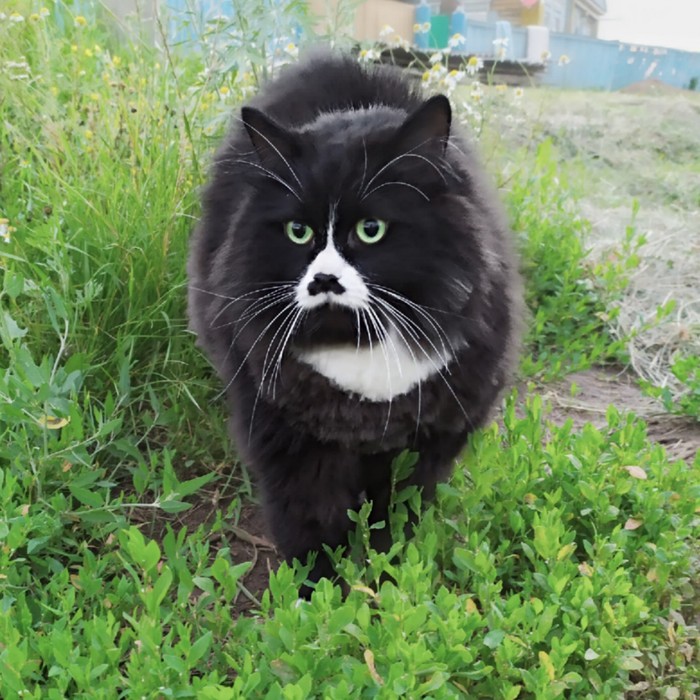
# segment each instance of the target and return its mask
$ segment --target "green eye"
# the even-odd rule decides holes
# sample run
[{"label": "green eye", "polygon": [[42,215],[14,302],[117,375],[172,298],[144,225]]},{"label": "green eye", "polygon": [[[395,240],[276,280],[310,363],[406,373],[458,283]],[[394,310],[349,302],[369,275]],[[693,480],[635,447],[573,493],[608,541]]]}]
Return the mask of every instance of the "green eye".
[{"label": "green eye", "polygon": [[298,221],[290,221],[285,223],[285,232],[289,239],[296,244],[303,245],[307,243],[312,239],[314,232],[312,228],[308,225]]},{"label": "green eye", "polygon": [[359,240],[367,244],[372,244],[377,242],[383,238],[386,233],[388,227],[386,222],[379,219],[367,218],[357,222],[355,229]]}]

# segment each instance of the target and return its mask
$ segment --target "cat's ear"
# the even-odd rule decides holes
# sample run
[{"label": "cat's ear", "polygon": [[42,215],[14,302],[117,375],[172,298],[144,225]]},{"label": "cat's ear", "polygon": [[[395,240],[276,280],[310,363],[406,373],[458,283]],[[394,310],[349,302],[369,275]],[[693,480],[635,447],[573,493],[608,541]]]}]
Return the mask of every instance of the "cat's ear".
[{"label": "cat's ear", "polygon": [[402,152],[412,152],[426,147],[440,149],[440,154],[444,153],[449,138],[452,112],[448,98],[443,95],[437,95],[425,101],[420,107],[407,117],[400,129],[397,138],[398,149]]},{"label": "cat's ear", "polygon": [[294,137],[272,119],[261,111],[251,107],[243,107],[241,111],[242,120],[253,145],[261,160],[265,164],[272,165],[276,163],[280,165],[286,163],[288,159],[295,154],[297,147]]}]

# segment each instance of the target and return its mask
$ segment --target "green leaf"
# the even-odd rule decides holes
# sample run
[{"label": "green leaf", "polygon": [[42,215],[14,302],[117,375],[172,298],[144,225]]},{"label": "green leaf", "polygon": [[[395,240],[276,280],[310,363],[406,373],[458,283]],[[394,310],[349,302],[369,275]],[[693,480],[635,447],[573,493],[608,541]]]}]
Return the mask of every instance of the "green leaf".
[{"label": "green leaf", "polygon": [[69,486],[69,490],[74,497],[83,504],[95,508],[99,508],[104,506],[104,497],[102,491],[90,491],[83,487],[71,483]]},{"label": "green leaf", "polygon": [[4,271],[3,290],[10,298],[14,302],[18,296],[22,293],[24,285],[24,277],[11,269],[7,269]]},{"label": "green leaf", "polygon": [[330,634],[334,634],[340,631],[344,627],[354,621],[355,617],[354,609],[348,605],[344,605],[333,612],[330,617],[328,623],[328,631]]},{"label": "green leaf", "polygon": [[204,635],[197,640],[192,646],[188,654],[187,660],[190,668],[195,668],[197,663],[207,652],[211,644],[213,636],[212,631],[207,631]]},{"label": "green leaf", "polygon": [[3,311],[0,321],[0,336],[8,349],[12,346],[12,342],[23,337],[27,334],[28,330],[20,328],[19,326],[7,311]]},{"label": "green leaf", "polygon": [[630,656],[623,656],[619,663],[619,667],[624,670],[631,671],[638,670],[642,670],[644,667],[643,663],[637,658]]},{"label": "green leaf", "polygon": [[182,512],[191,508],[191,504],[186,503],[178,500],[166,499],[159,503],[160,507],[164,512],[172,514]]},{"label": "green leaf", "polygon": [[502,642],[506,635],[505,631],[500,629],[494,629],[487,633],[484,638],[483,643],[491,649],[497,648]]},{"label": "green leaf", "polygon": [[181,497],[193,494],[203,486],[218,478],[218,474],[215,472],[210,472],[210,473],[185,481],[178,483],[176,487],[176,495]]}]

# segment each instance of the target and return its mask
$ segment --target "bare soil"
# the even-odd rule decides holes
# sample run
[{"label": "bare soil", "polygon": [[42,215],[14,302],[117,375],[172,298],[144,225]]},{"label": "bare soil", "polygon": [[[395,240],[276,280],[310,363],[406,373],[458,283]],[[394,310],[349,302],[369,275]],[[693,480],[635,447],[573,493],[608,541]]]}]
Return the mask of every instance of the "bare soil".
[{"label": "bare soil", "polygon": [[559,381],[541,388],[541,395],[551,403],[551,412],[548,417],[557,424],[563,424],[567,419],[571,419],[575,428],[579,429],[589,422],[601,429],[606,425],[606,412],[609,405],[615,405],[619,410],[632,412],[647,421],[649,439],[664,446],[670,459],[682,459],[692,464],[700,451],[700,422],[660,412],[658,402],[643,394],[637,385],[635,378],[627,372],[596,368],[574,373]]}]

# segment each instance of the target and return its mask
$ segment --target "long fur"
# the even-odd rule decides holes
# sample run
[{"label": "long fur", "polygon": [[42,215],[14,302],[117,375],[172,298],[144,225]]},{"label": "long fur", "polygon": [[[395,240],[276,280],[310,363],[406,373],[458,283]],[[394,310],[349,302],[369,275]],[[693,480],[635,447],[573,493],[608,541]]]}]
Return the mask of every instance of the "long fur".
[{"label": "long fur", "polygon": [[[189,314],[192,327],[219,374],[229,398],[233,438],[240,455],[258,482],[272,535],[288,559],[345,543],[350,524],[346,510],[357,509],[365,498],[373,501],[373,520],[385,520],[389,498],[391,460],[405,447],[419,452],[419,461],[410,479],[430,498],[438,481],[447,478],[470,433],[484,424],[508,381],[516,360],[522,311],[520,282],[511,239],[496,199],[469,144],[456,132],[446,98],[425,99],[402,74],[392,69],[360,65],[351,56],[318,53],[287,69],[243,109],[217,154],[203,198],[202,218],[192,237],[189,264]],[[375,394],[347,388],[367,385],[353,381],[375,354],[405,380],[403,394],[379,385]],[[323,251],[339,277],[328,289],[358,288],[352,300],[348,291],[321,295],[308,285],[325,263]],[[367,246],[355,234],[357,222],[369,218],[388,222],[387,234],[380,242]],[[314,231],[313,241],[301,246],[285,236],[285,222],[301,221]],[[328,560],[320,554],[311,579],[332,573]],[[404,377],[422,362],[418,381]]]}]

